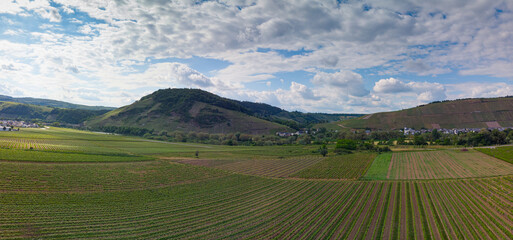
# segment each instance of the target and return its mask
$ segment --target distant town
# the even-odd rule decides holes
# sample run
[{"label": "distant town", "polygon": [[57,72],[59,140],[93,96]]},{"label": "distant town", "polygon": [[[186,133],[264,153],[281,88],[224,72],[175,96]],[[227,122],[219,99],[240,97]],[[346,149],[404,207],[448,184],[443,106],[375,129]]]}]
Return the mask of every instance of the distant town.
[{"label": "distant town", "polygon": [[513,127],[500,127],[494,128],[496,127],[490,128],[459,128],[447,129],[443,128],[427,129],[416,130],[412,128],[405,127],[403,130],[401,130],[404,134],[405,135],[412,135],[432,132],[436,129],[439,133],[448,134],[452,134],[456,135],[462,133],[476,132],[480,132],[482,129],[486,129],[490,131],[494,130],[503,131],[507,130],[508,129],[513,129]]},{"label": "distant town", "polygon": [[[457,135],[463,133],[467,133],[472,132],[477,133],[484,129],[489,130],[487,131],[497,130],[502,132],[508,129],[513,129],[513,127],[500,127],[478,128],[457,128],[447,129],[443,128],[423,129],[417,130],[413,128],[404,127],[404,129],[396,130],[402,132],[406,136],[413,135],[417,134],[430,133],[436,130],[440,133],[445,134],[450,134]],[[320,129],[316,129],[309,131],[305,129],[300,131],[292,132],[276,132],[276,136],[282,137],[299,136],[312,133],[315,134],[320,131]],[[365,134],[369,135],[373,132],[370,130],[365,130]],[[356,133],[356,130],[353,130],[353,133]],[[338,132],[336,129],[334,132]]]},{"label": "distant town", "polygon": [[19,131],[19,128],[37,128],[41,127],[37,124],[35,123],[29,123],[24,121],[12,120],[0,120],[0,131]]}]

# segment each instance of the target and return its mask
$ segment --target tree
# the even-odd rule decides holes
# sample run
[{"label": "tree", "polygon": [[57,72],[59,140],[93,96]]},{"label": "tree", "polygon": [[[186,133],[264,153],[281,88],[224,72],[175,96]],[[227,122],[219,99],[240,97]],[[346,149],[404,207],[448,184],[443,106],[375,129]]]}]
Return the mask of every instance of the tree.
[{"label": "tree", "polygon": [[319,153],[324,157],[327,155],[328,151],[327,146],[326,148],[326,144],[323,144],[319,149]]},{"label": "tree", "polygon": [[335,148],[335,152],[338,154],[347,153],[352,153],[351,150],[356,150],[357,145],[356,141],[348,139],[342,139],[338,140]]},{"label": "tree", "polygon": [[341,139],[337,141],[336,148],[338,149],[355,150],[356,150],[356,145],[357,147],[356,141],[348,139]]},{"label": "tree", "polygon": [[423,136],[422,136],[419,134],[415,134],[414,137],[414,145],[427,145],[427,143]]},{"label": "tree", "polygon": [[431,135],[432,141],[436,141],[436,140],[440,139],[441,136],[440,131],[439,133],[437,129],[433,129],[433,132],[432,130]]}]

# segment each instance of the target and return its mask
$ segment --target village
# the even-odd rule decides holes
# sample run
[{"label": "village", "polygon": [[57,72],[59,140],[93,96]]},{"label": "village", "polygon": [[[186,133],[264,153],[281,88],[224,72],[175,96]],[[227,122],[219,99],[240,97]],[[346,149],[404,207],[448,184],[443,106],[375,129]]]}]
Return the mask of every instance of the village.
[{"label": "village", "polygon": [[[398,130],[406,136],[419,134],[430,133],[436,130],[440,133],[445,134],[449,134],[456,135],[464,133],[468,133],[472,132],[477,133],[485,129],[489,131],[496,130],[501,131],[501,132],[509,129],[513,129],[513,127],[499,127],[477,128],[455,128],[449,129],[443,128],[423,129],[417,130],[413,128],[404,127],[404,129]],[[282,137],[299,136],[307,134],[315,134],[321,130],[319,129],[315,129],[310,131],[305,129],[299,131],[293,132],[276,132],[276,136]],[[370,135],[372,132],[372,130],[365,130],[365,135]],[[356,133],[356,130],[353,130],[353,133]],[[334,132],[338,132],[336,129]]]},{"label": "village", "polygon": [[37,124],[35,123],[28,123],[24,121],[12,120],[0,120],[0,131],[19,131],[19,128],[37,128],[41,127]]},{"label": "village", "polygon": [[513,127],[499,127],[479,128],[459,128],[447,129],[443,128],[427,129],[416,130],[416,129],[405,127],[402,131],[406,136],[409,135],[421,134],[426,133],[430,133],[434,131],[435,129],[440,133],[457,135],[461,133],[478,132],[482,131],[484,129],[491,131],[493,130],[504,131],[508,129],[513,129]]}]

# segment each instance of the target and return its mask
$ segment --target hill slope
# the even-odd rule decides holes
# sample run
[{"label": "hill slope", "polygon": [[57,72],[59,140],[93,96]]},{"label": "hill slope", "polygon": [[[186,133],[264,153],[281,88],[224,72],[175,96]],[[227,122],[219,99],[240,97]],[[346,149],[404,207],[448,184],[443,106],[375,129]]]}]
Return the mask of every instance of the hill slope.
[{"label": "hill slope", "polygon": [[283,125],[252,116],[256,112],[242,105],[241,102],[220,97],[211,93],[197,89],[163,89],[155,92],[142,98],[138,101],[130,105],[114,110],[94,119],[87,121],[86,125],[94,129],[101,129],[107,127],[129,127],[171,131],[188,131],[215,133],[230,133],[239,132],[253,134],[267,134],[279,131],[288,131],[292,130]]},{"label": "hill slope", "polygon": [[400,129],[406,127],[418,129],[423,128],[429,129],[436,128],[476,128],[499,127],[513,127],[513,97],[505,97],[501,98],[490,98],[468,99],[449,101],[437,102],[399,111],[391,112],[377,113],[354,119],[352,119],[342,122],[344,126],[353,128],[384,129]]},{"label": "hill slope", "polygon": [[103,114],[107,111],[105,110],[94,110],[76,109],[72,109],[56,108],[36,105],[13,102],[0,102],[0,118],[5,119],[11,119],[30,120],[37,119],[48,122],[59,122],[73,124],[79,124],[83,122],[89,118]]},{"label": "hill slope", "polygon": [[0,95],[0,101],[11,102],[30,104],[35,105],[51,107],[58,108],[77,109],[90,110],[111,110],[115,109],[114,107],[92,106],[88,106],[84,105],[76,104],[60,101],[47,99],[33,98],[28,97],[20,98],[16,98],[8,96],[2,95]]}]

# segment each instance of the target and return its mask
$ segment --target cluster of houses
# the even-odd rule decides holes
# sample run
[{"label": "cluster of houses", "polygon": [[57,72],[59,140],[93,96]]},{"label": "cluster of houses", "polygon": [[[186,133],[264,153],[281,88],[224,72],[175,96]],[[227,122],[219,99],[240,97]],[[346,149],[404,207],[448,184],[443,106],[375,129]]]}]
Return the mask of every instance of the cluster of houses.
[{"label": "cluster of houses", "polygon": [[[441,128],[436,130],[438,131],[438,132],[446,134],[452,134],[456,135],[460,133],[476,132],[480,132],[483,128],[463,128],[455,129],[457,128],[451,129],[447,129]],[[433,131],[433,129],[426,129],[416,130],[411,128],[405,127],[403,131],[404,135],[414,135],[418,133],[420,134],[425,133],[429,133]],[[498,128],[486,128],[490,131],[496,129],[500,131],[503,131],[507,129],[513,129],[513,127],[500,127]]]},{"label": "cluster of houses", "polygon": [[294,132],[276,132],[276,135],[280,137],[287,137],[294,136],[298,136],[306,134],[308,134],[308,131],[298,131]]},{"label": "cluster of houses", "polygon": [[34,123],[27,123],[23,121],[11,120],[0,120],[0,131],[18,131],[20,127],[21,128],[39,128],[39,125],[38,125]]}]

